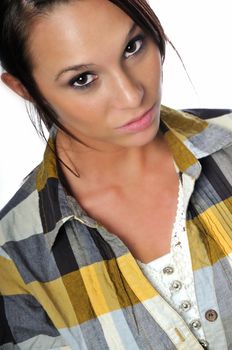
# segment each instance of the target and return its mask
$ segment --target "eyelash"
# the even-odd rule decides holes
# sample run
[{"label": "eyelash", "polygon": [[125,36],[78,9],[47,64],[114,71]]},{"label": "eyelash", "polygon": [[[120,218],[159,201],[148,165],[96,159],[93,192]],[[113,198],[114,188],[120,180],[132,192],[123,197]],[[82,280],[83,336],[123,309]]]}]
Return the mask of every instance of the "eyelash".
[{"label": "eyelash", "polygon": [[[73,78],[69,81],[69,84],[72,88],[82,90],[90,88],[90,86],[96,81],[94,80],[87,84],[80,86],[75,86],[75,82],[76,83],[78,79],[87,77],[89,75],[95,75],[91,72],[87,72],[89,71],[82,73],[79,75]],[[142,33],[139,34],[127,43],[126,49],[130,46],[135,44],[137,41],[141,41],[141,44],[138,50],[133,54],[126,58],[132,57],[130,56],[135,56],[140,53],[143,49],[144,47],[145,35]]]}]

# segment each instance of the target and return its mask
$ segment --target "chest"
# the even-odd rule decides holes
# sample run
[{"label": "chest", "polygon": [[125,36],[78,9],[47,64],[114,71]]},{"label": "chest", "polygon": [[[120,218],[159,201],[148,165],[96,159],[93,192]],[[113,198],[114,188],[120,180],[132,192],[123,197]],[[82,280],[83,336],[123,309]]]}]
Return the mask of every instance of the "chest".
[{"label": "chest", "polygon": [[169,252],[170,248],[171,234],[176,215],[178,192],[178,180],[176,179],[164,186],[145,186],[135,187],[125,192],[118,190],[105,191],[96,199],[83,202],[82,204],[89,215],[94,218],[110,232],[118,236],[125,244],[136,258],[144,262],[147,262],[156,258]]}]

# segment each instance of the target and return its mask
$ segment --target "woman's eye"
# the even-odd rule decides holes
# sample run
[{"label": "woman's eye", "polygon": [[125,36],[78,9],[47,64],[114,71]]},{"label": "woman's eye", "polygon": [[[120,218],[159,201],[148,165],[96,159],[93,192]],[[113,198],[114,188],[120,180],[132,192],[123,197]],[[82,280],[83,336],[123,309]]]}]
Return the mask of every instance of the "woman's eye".
[{"label": "woman's eye", "polygon": [[134,39],[129,42],[126,48],[125,52],[129,53],[129,55],[126,55],[126,59],[127,58],[136,54],[143,48],[144,40],[145,36],[141,34],[137,36]]},{"label": "woman's eye", "polygon": [[[77,89],[84,89],[89,88],[96,79],[96,75],[90,72],[85,72],[73,78],[69,81],[69,85],[74,88]],[[141,51],[143,49],[144,45],[145,35],[143,34],[139,34],[133,39],[129,42],[125,50],[126,54],[126,58],[135,55]]]},{"label": "woman's eye", "polygon": [[74,88],[79,89],[83,89],[89,87],[96,79],[94,78],[94,74],[93,74],[89,72],[85,72],[77,76],[70,80],[69,85]]}]

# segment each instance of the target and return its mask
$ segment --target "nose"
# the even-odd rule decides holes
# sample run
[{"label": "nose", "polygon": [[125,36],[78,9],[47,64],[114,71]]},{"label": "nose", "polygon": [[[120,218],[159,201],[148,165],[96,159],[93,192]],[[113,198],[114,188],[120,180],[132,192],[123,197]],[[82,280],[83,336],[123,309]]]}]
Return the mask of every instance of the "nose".
[{"label": "nose", "polygon": [[115,73],[113,77],[114,84],[113,85],[113,93],[114,105],[119,109],[133,108],[137,108],[140,106],[144,96],[144,88],[142,84],[127,72],[120,70]]}]

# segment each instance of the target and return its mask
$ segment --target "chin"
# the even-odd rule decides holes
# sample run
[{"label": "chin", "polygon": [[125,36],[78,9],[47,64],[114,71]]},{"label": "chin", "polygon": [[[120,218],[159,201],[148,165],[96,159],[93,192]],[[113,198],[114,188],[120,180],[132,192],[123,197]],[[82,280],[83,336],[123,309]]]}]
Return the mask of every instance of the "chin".
[{"label": "chin", "polygon": [[151,143],[155,138],[159,130],[159,118],[156,118],[153,123],[150,127],[143,131],[130,134],[127,134],[126,137],[124,144],[125,147],[142,147],[147,145]]}]

